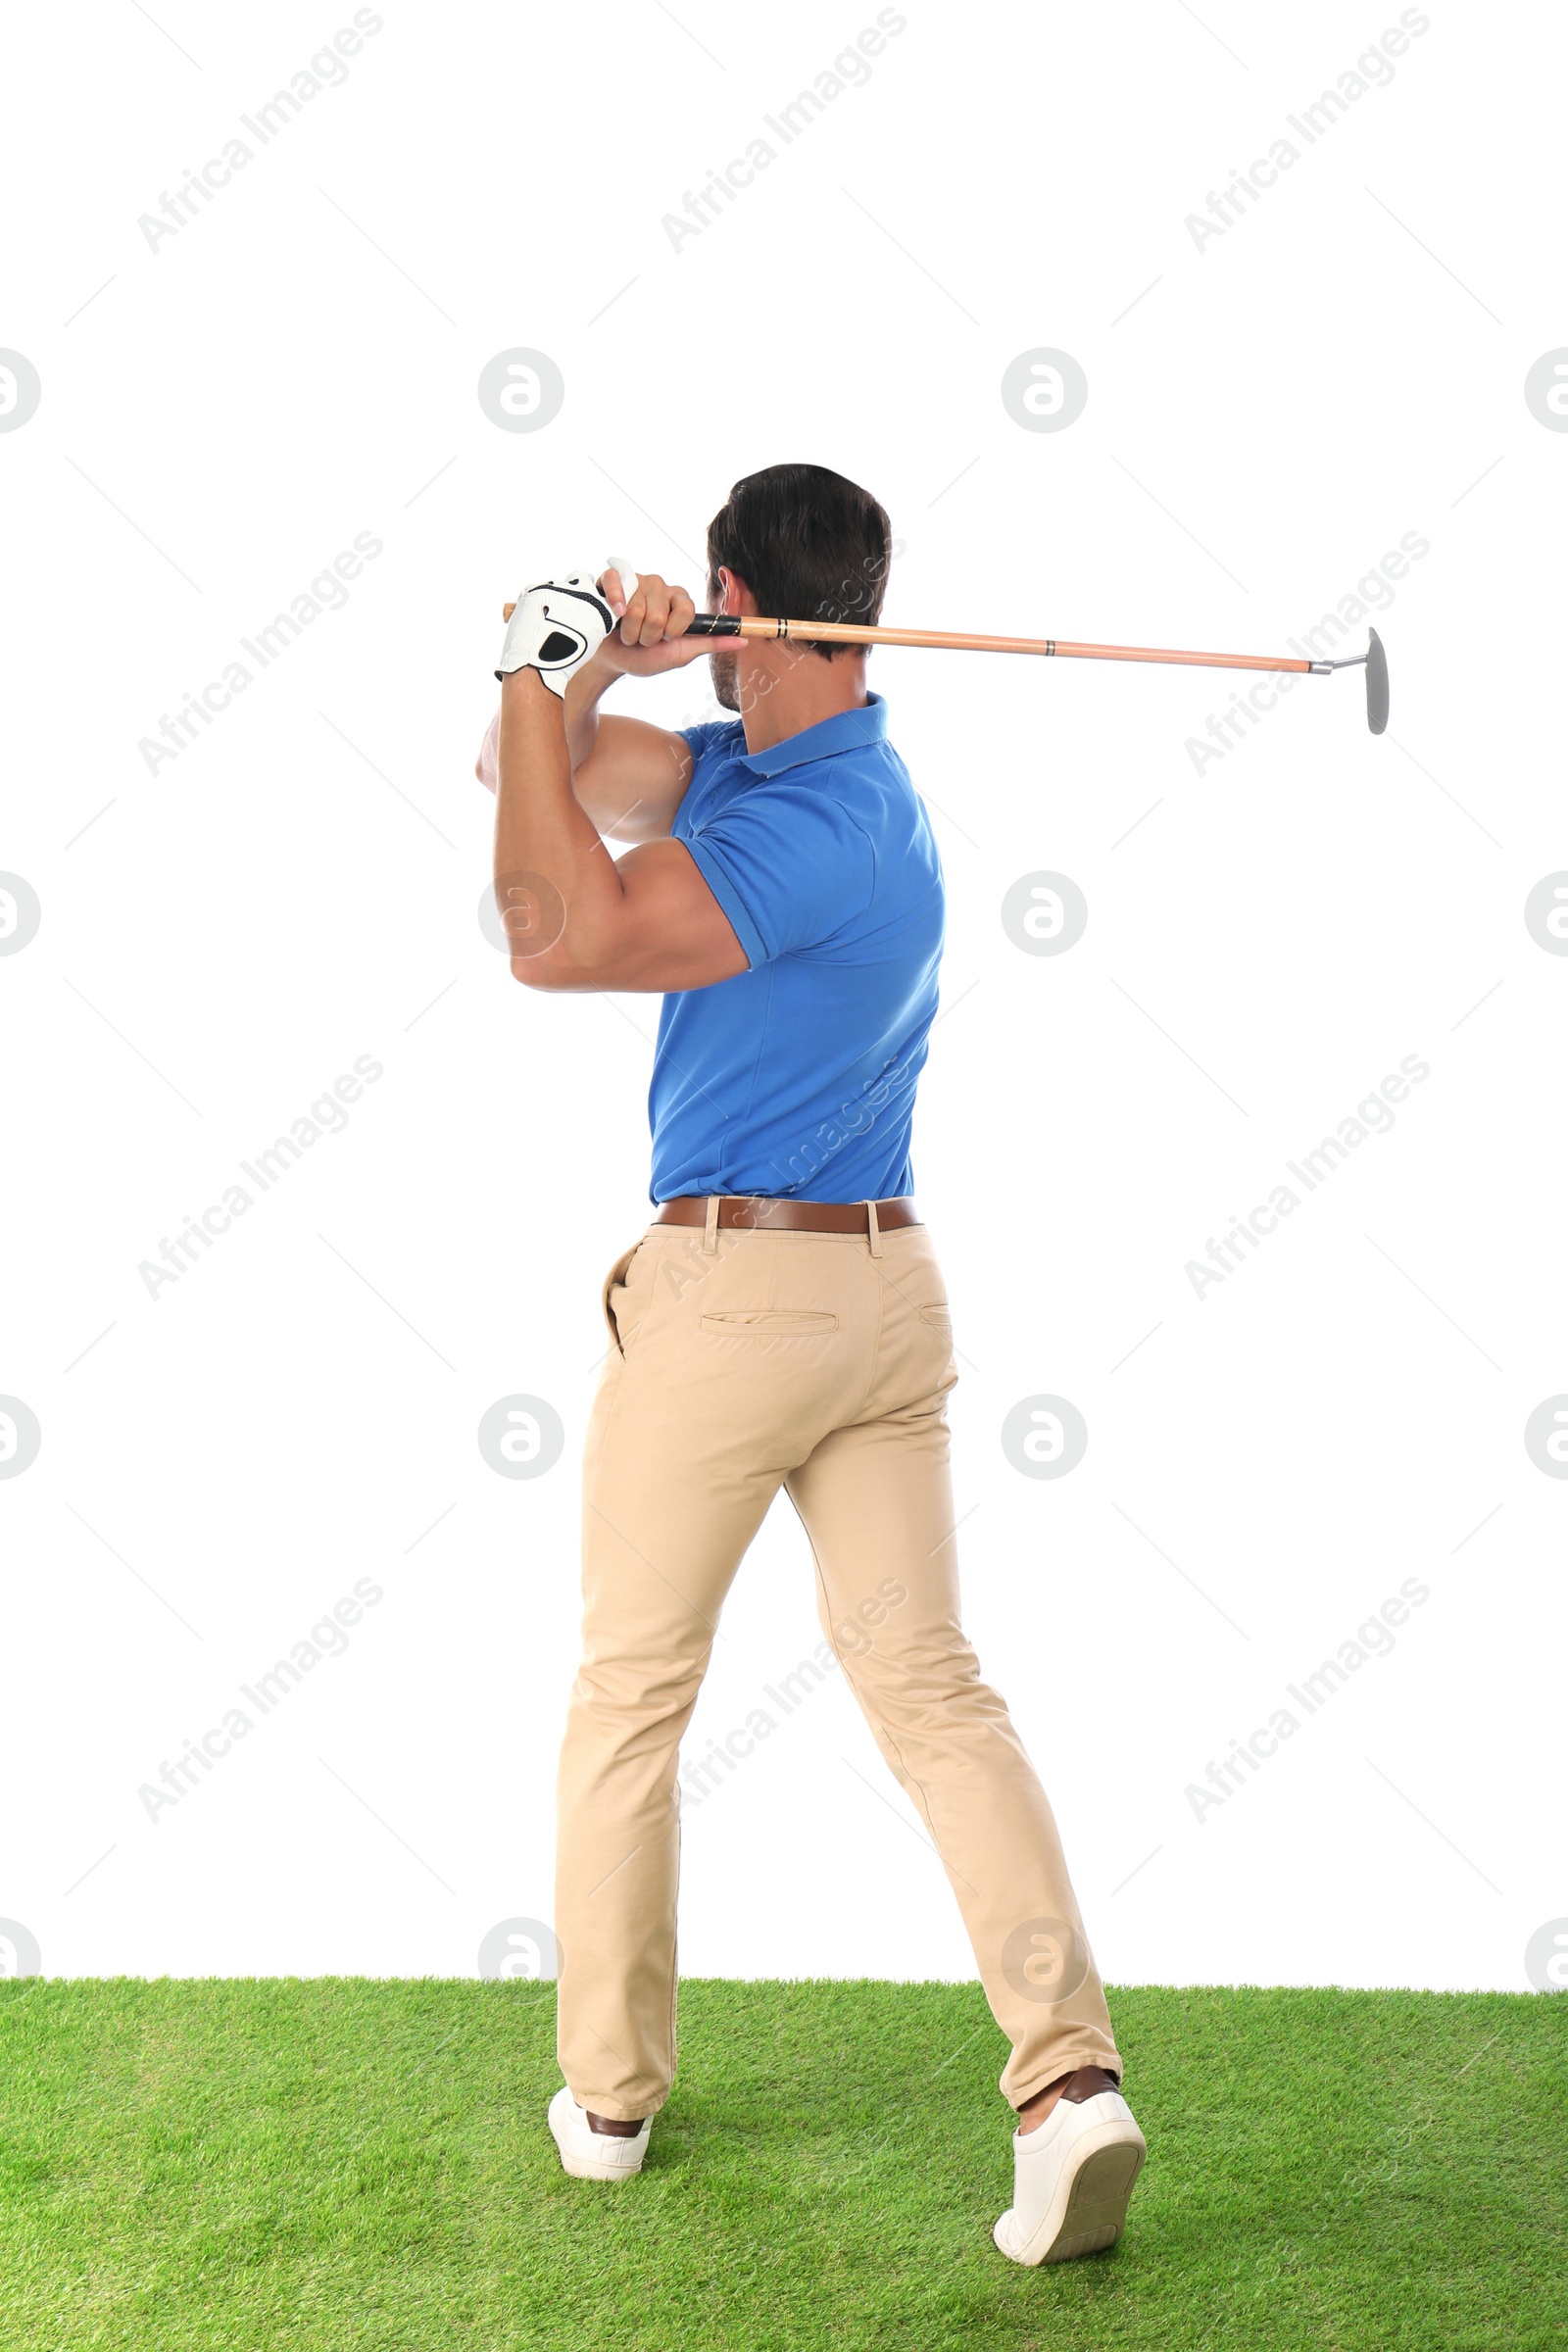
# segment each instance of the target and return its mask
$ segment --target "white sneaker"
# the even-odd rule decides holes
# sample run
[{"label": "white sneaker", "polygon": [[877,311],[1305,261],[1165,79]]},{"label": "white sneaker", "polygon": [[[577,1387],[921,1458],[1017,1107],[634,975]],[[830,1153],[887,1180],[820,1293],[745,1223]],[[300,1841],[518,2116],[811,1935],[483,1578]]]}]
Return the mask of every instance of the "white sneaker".
[{"label": "white sneaker", "polygon": [[640,2172],[649,2142],[652,2119],[645,2119],[635,2136],[594,2132],[584,2110],[564,2084],[550,2101],[547,2118],[565,2173],[575,2178],[614,2183],[628,2180]]},{"label": "white sneaker", "polygon": [[999,2250],[1025,2267],[1064,2261],[1111,2246],[1123,2229],[1130,2196],[1147,2153],[1146,2141],[1124,2098],[1107,2090],[1077,2104],[1060,2097],[1044,2125],[1031,2133],[1014,2132],[1014,2204],[996,2224],[993,2235]]}]

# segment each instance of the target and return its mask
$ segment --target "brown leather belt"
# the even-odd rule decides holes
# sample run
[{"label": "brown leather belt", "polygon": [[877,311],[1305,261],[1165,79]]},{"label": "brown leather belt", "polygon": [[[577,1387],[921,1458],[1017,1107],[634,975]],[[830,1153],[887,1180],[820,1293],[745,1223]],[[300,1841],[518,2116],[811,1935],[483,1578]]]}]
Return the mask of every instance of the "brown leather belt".
[{"label": "brown leather belt", "polygon": [[[867,1235],[870,1231],[865,1203],[832,1203],[761,1197],[725,1197],[720,1200],[717,1224],[722,1229],[762,1229]],[[658,1224],[704,1227],[708,1216],[708,1197],[676,1197],[658,1205],[652,1222]],[[885,1231],[920,1223],[912,1198],[900,1198],[875,1202],[878,1230]]]}]

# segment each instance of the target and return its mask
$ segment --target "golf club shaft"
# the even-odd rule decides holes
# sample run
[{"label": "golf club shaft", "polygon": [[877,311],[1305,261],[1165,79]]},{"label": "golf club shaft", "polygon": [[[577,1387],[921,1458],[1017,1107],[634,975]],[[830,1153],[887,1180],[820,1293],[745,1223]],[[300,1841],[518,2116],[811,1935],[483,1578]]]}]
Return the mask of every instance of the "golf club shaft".
[{"label": "golf club shaft", "polygon": [[999,652],[1039,656],[1272,670],[1309,670],[1306,659],[1116,646],[1046,638],[1042,639],[756,617],[697,615],[686,634],[873,645],[883,644],[941,649]]},{"label": "golf club shaft", "polygon": [[[771,617],[698,614],[686,629],[685,635],[907,647],[1009,653],[1049,657],[1202,666],[1268,671],[1311,672],[1320,665],[1300,658],[1127,647],[1059,640],[877,627],[858,624],[803,621]],[[503,606],[503,619],[510,619],[513,606]]]}]

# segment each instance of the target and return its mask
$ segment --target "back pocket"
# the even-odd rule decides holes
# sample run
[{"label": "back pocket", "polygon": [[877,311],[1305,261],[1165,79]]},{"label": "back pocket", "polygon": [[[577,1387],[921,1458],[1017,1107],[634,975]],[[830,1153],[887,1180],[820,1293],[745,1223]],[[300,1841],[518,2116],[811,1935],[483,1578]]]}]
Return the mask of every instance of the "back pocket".
[{"label": "back pocket", "polygon": [[818,1336],[838,1329],[838,1316],[828,1312],[769,1308],[708,1313],[700,1318],[701,1331],[711,1336],[767,1338],[781,1336]]}]

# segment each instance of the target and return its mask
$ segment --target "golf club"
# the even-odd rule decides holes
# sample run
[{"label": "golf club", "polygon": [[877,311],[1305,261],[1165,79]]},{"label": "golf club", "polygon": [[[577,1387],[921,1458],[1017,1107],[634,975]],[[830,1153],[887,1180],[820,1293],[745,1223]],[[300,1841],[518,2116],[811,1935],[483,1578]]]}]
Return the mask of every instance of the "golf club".
[{"label": "golf club", "polygon": [[[1386,652],[1376,631],[1370,628],[1367,652],[1334,661],[1299,658],[1126,647],[1060,640],[916,630],[756,616],[699,614],[684,631],[687,636],[731,637],[1011,653],[1048,657],[1201,666],[1326,675],[1342,667],[1365,665],[1367,725],[1372,733],[1382,735],[1389,721],[1390,692]],[[510,620],[514,606],[503,607],[503,618]]]}]

